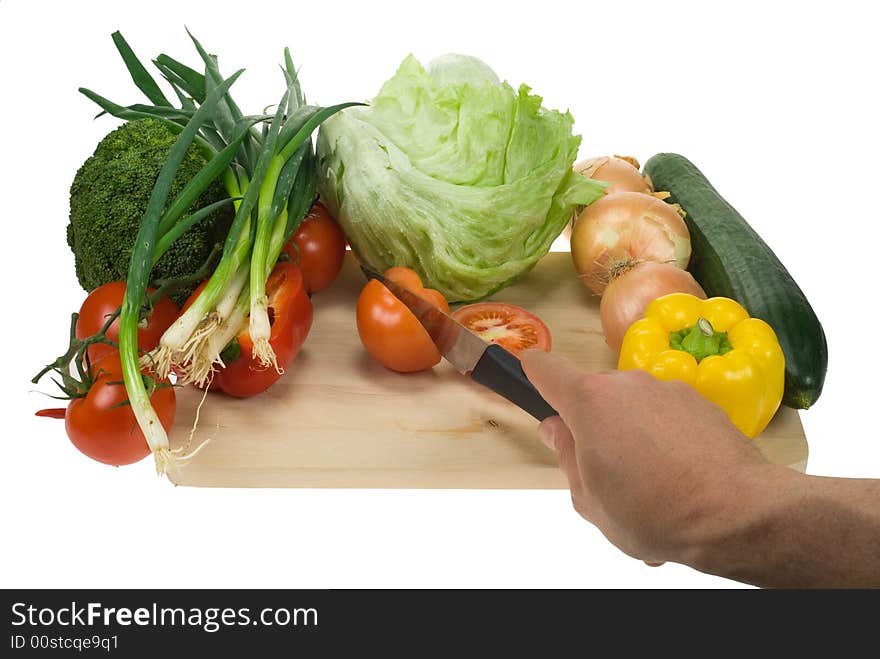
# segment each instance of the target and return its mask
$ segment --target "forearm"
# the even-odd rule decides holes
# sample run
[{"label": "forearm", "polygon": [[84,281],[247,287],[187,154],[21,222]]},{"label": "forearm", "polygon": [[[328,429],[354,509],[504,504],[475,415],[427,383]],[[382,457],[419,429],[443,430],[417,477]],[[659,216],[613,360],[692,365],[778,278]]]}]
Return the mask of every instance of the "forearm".
[{"label": "forearm", "polygon": [[731,505],[727,519],[715,524],[708,520],[701,539],[688,549],[683,558],[684,562],[702,571],[764,587],[880,587],[880,480],[830,478],[802,475],[784,468],[767,465],[750,474],[739,491],[730,493]]}]

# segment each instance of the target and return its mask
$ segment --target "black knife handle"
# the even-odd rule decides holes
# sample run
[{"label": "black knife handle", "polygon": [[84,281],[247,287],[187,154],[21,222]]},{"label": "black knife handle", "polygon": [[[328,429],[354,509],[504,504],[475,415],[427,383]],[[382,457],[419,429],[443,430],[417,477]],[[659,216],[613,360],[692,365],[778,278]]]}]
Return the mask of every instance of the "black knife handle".
[{"label": "black knife handle", "polygon": [[543,398],[527,378],[523,370],[519,359],[497,344],[492,344],[485,351],[477,363],[471,374],[472,379],[501,395],[540,421],[558,414]]}]

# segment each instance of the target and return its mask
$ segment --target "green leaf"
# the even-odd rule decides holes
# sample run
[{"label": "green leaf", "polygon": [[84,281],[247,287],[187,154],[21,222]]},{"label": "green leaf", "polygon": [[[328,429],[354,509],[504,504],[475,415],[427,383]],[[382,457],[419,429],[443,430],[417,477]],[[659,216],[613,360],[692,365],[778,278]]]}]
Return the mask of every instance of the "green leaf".
[{"label": "green leaf", "polygon": [[161,116],[184,125],[190,120],[196,109],[188,110],[180,108],[160,106],[153,106],[142,104],[133,104],[128,106],[128,109],[138,112],[152,113],[155,116]]},{"label": "green leaf", "polygon": [[285,47],[284,52],[285,63],[284,72],[287,84],[291,93],[288,102],[289,106],[288,113],[295,109],[305,105],[305,100],[298,77],[298,73],[295,68],[290,53],[289,48]]},{"label": "green leaf", "polygon": [[[229,230],[224,247],[223,259],[232,258],[233,253],[237,251],[240,238],[246,221],[254,210],[258,201],[261,187],[270,164],[275,154],[275,147],[282,122],[273,120],[268,131],[255,165],[246,191]],[[256,229],[257,222],[250,222],[250,241],[252,244]]]},{"label": "green leaf", "polygon": [[183,109],[191,111],[195,111],[197,107],[195,103],[191,97],[187,96],[183,90],[169,80],[169,82],[174,90]]},{"label": "green leaf", "polygon": [[328,107],[321,108],[310,117],[304,124],[290,139],[281,149],[282,157],[289,158],[292,154],[321,123],[336,113],[343,109],[354,106],[361,106],[366,104],[358,102],[347,102]]},{"label": "green leaf", "polygon": [[250,120],[240,122],[233,140],[219,152],[215,155],[191,178],[166,209],[159,226],[159,235],[169,231],[183,214],[197,199],[204,191],[231,163],[241,143],[246,137],[251,125],[262,119],[258,117]]},{"label": "green leaf", "polygon": [[166,75],[171,74],[175,76],[179,79],[181,88],[198,103],[203,103],[206,96],[205,76],[197,71],[164,54],[160,54],[153,62]]},{"label": "green leaf", "polygon": [[[232,133],[237,120],[230,111],[227,104],[221,101],[216,110],[213,117],[213,121],[216,126],[218,131],[224,138],[227,142],[232,139]],[[219,83],[211,76],[206,75],[206,88],[209,94]]]},{"label": "green leaf", "polygon": [[[79,88],[80,92],[99,106],[107,113],[120,119],[131,120],[150,118],[161,121],[179,135],[183,128],[181,124],[168,118],[163,111],[151,106],[142,106],[138,111],[117,104],[86,88]],[[210,143],[200,136],[196,136],[195,141],[203,148],[210,152],[217,151]]]},{"label": "green leaf", "polygon": [[[219,70],[218,64],[216,56],[208,54],[192,33],[187,28],[187,33],[190,37],[205,65],[206,69],[205,77],[206,85],[206,90],[210,91],[212,85],[217,86],[222,80],[222,76]],[[230,131],[232,126],[243,116],[240,110],[231,98],[227,95],[217,110],[224,119],[224,123],[229,118],[228,124]]]},{"label": "green leaf", "polygon": [[202,126],[201,132],[206,141],[211,144],[214,152],[219,152],[226,146],[226,142],[213,126],[206,124]]},{"label": "green leaf", "polygon": [[[218,108],[217,115],[214,120],[220,132],[228,141],[229,133],[236,122],[242,119],[242,113],[230,95],[226,95],[223,102]],[[219,69],[216,56],[208,54],[196,37],[187,29],[188,34],[205,65],[205,81],[206,89],[210,90],[212,86],[218,84],[222,79]],[[239,159],[249,173],[257,158],[256,151],[258,144],[256,134],[253,139],[249,138],[241,145],[242,152]]]},{"label": "green leaf", "polygon": [[317,170],[315,156],[309,140],[300,147],[305,149],[304,157],[298,172],[287,204],[288,214],[287,225],[285,231],[285,244],[299,227],[312,206],[317,195]]},{"label": "green leaf", "polygon": [[287,115],[284,125],[279,136],[278,147],[283,150],[296,133],[300,131],[305,124],[321,109],[320,106],[303,106],[295,109]]},{"label": "green leaf", "polygon": [[163,67],[154,60],[153,62],[159,69],[165,79],[173,89],[181,104],[184,109],[195,110],[196,106],[192,95],[187,92],[186,87],[186,82],[174,73]]},{"label": "green leaf", "polygon": [[154,105],[170,107],[172,105],[165,96],[156,82],[136,56],[120,32],[116,31],[112,34],[112,38],[135,84],[147,97]]},{"label": "green leaf", "polygon": [[231,198],[222,199],[206,206],[191,214],[184,217],[174,224],[170,229],[163,233],[160,225],[159,235],[161,236],[157,242],[153,257],[153,264],[155,264],[178,238],[195,225],[211,215],[216,211],[228,204],[241,199],[240,197],[229,197]]},{"label": "green leaf", "polygon": [[[196,112],[181,132],[171,149],[167,159],[157,179],[147,205],[142,223],[142,231],[144,222],[155,223],[157,229],[162,215],[162,209],[165,205],[177,170],[190,144],[196,137],[201,124],[209,118],[214,108],[229,88],[241,74],[244,70],[239,70],[215,89],[208,97],[205,103]],[[204,167],[195,178],[199,178],[200,174],[222,155],[222,151]],[[183,194],[183,190],[175,200],[179,199]],[[193,182],[191,182],[185,187],[189,188]]]},{"label": "green leaf", "polygon": [[282,168],[276,183],[270,212],[270,216],[274,218],[278,216],[286,205],[296,178],[305,153],[305,145],[296,151],[292,157],[287,160]]}]

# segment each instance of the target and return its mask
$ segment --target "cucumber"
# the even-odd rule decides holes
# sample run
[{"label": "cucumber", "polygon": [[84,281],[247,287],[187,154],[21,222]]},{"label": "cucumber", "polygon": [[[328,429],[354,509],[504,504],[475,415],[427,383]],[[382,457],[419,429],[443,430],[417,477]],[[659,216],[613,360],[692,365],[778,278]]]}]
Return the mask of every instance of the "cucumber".
[{"label": "cucumber", "polygon": [[683,156],[662,152],[649,159],[643,168],[657,190],[671,192],[670,202],[679,204],[686,213],[685,220],[691,234],[692,256],[688,269],[709,296],[723,296],[737,300],[752,316],[763,319],[775,330],[784,354],[786,365],[783,404],[796,409],[806,409],[815,403],[821,393],[827,368],[827,342],[822,326],[803,292],[771,249],[729,203],[725,201],[699,170]]}]

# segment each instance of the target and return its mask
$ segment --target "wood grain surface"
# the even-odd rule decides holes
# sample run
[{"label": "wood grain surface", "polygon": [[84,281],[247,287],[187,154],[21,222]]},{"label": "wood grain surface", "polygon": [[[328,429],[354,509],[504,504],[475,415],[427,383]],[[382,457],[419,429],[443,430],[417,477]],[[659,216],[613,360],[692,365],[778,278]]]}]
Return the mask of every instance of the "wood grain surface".
[{"label": "wood grain surface", "polygon": [[[177,485],[212,487],[452,488],[565,488],[565,482],[552,453],[536,440],[537,421],[502,398],[458,374],[445,361],[429,372],[400,375],[373,362],[360,345],[355,322],[355,302],[364,279],[349,252],[341,276],[332,286],[314,297],[315,315],[311,333],[296,360],[277,384],[259,397],[239,401],[221,394],[209,394],[201,408],[198,428],[190,439],[190,430],[202,393],[190,387],[178,391],[178,409],[171,437],[173,447],[193,447],[209,437],[209,443],[181,470],[169,478]],[[492,299],[519,304],[538,314],[552,331],[554,352],[565,354],[588,372],[614,368],[614,359],[601,334],[597,299],[578,281],[568,253],[549,253],[522,281],[496,294]],[[783,407],[755,444],[769,460],[804,471],[809,453],[797,411]]]}]

